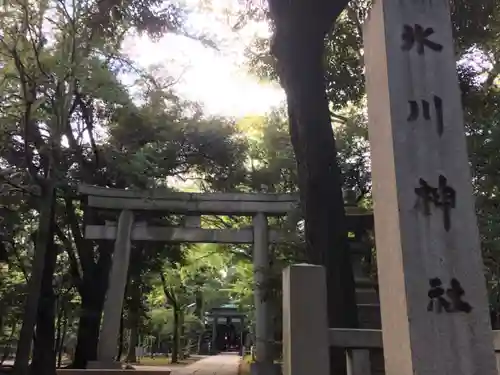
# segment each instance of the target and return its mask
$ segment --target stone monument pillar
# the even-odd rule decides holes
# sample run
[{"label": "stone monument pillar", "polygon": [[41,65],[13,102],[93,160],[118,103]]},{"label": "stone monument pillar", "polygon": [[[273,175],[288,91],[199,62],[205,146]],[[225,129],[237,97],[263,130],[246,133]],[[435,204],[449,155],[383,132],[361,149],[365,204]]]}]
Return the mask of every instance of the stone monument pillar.
[{"label": "stone monument pillar", "polygon": [[386,371],[386,375],[497,375],[489,318],[487,297],[471,183],[456,66],[448,0],[376,0],[364,30],[370,143],[371,142],[376,240]]}]

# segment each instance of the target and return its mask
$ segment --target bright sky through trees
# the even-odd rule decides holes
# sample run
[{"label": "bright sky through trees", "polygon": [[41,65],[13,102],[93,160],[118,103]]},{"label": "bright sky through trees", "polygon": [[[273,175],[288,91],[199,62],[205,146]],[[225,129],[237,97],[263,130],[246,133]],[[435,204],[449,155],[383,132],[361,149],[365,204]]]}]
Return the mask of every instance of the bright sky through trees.
[{"label": "bright sky through trees", "polygon": [[222,0],[213,2],[217,7],[199,9],[203,6],[202,1],[192,0],[192,6],[196,9],[189,17],[190,28],[214,37],[217,42],[218,50],[203,46],[200,42],[178,35],[168,34],[155,43],[146,36],[128,38],[126,45],[130,55],[136,62],[145,67],[151,65],[162,65],[167,73],[178,80],[176,88],[186,98],[200,102],[204,107],[207,114],[241,117],[243,116],[263,114],[284,101],[284,93],[277,84],[262,83],[245,71],[243,51],[255,34],[269,32],[266,24],[250,24],[236,33],[231,28],[231,9],[226,8]]}]

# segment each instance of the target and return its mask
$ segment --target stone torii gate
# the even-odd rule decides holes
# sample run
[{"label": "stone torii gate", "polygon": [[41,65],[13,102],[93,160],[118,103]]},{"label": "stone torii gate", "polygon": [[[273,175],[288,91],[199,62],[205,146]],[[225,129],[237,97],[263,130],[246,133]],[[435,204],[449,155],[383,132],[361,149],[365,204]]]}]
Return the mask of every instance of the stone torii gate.
[{"label": "stone torii gate", "polygon": [[[85,230],[85,238],[89,240],[114,240],[114,249],[108,289],[104,306],[103,320],[99,340],[97,361],[88,365],[94,368],[116,368],[117,343],[131,248],[131,241],[161,241],[179,243],[218,243],[253,244],[253,255],[255,290],[256,328],[256,361],[264,365],[273,363],[272,351],[273,341],[269,305],[264,296],[264,287],[269,270],[269,262],[268,247],[270,243],[277,243],[291,240],[286,233],[268,229],[268,216],[284,216],[297,209],[297,196],[292,194],[251,194],[193,193],[175,193],[158,190],[146,192],[134,190],[126,190],[80,185],[78,189],[79,194],[87,197],[87,206],[94,209],[120,211],[118,223],[108,223],[104,225],[86,225]],[[201,215],[218,215],[253,216],[253,224],[252,228],[232,229],[200,229]],[[184,227],[149,226],[144,222],[134,222],[134,211],[150,211],[154,212],[185,215]]]},{"label": "stone torii gate", "polygon": [[[273,365],[273,330],[271,326],[271,313],[269,304],[264,297],[266,281],[269,274],[269,261],[268,248],[269,244],[296,241],[295,234],[269,229],[267,217],[286,216],[298,210],[298,195],[292,194],[207,193],[175,193],[162,190],[141,191],[106,188],[80,184],[78,191],[79,195],[87,197],[87,207],[98,211],[119,211],[118,222],[108,222],[104,225],[85,225],[85,236],[86,240],[107,240],[114,241],[114,249],[99,341],[97,361],[89,363],[90,368],[111,368],[116,367],[117,344],[132,241],[160,241],[178,243],[198,243],[253,244],[253,263],[254,267],[256,324],[255,331],[255,357],[259,374]],[[360,319],[367,328],[378,325],[371,313],[374,290],[360,266],[364,256],[370,255],[370,248],[363,245],[362,234],[364,230],[370,230],[373,226],[373,218],[371,212],[355,207],[346,207],[348,230],[355,233],[354,242],[350,244],[351,254],[357,289]],[[234,229],[201,229],[201,215],[218,215],[253,216],[253,227]],[[184,226],[150,226],[144,221],[134,221],[134,212],[146,212],[161,214],[175,214],[184,216]],[[301,215],[291,215],[299,219]]]}]

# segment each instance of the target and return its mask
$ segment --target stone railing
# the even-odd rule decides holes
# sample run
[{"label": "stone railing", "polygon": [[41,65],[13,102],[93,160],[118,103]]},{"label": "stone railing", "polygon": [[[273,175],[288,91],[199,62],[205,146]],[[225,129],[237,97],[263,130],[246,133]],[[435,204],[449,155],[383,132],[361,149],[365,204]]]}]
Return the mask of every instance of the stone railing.
[{"label": "stone railing", "polygon": [[[328,328],[327,321],[326,290],[324,267],[304,264],[291,266],[284,271],[283,276],[283,375],[329,375],[329,346],[345,349],[348,372],[349,375],[384,375],[382,351],[382,331],[366,329],[342,329]],[[494,331],[494,344],[497,360],[497,365],[500,370],[500,331]]]}]

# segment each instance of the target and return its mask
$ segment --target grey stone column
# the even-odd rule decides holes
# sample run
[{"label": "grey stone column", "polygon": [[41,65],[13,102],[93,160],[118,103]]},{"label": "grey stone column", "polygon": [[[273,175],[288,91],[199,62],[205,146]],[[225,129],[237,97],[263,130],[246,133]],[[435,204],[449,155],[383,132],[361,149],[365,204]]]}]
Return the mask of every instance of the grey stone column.
[{"label": "grey stone column", "polygon": [[125,210],[120,213],[117,227],[117,231],[108,286],[104,308],[103,321],[100,334],[98,349],[98,362],[101,367],[105,366],[112,365],[117,354],[117,343],[119,335],[120,323],[127,277],[131,247],[131,243],[130,238],[134,216],[132,211]]},{"label": "grey stone column", "polygon": [[255,287],[254,291],[256,324],[255,325],[255,342],[256,362],[259,364],[272,364],[273,360],[272,350],[273,342],[273,333],[271,325],[270,304],[267,300],[266,291],[269,272],[268,225],[267,218],[264,213],[257,213],[253,219],[254,246],[253,253],[254,279]]}]

